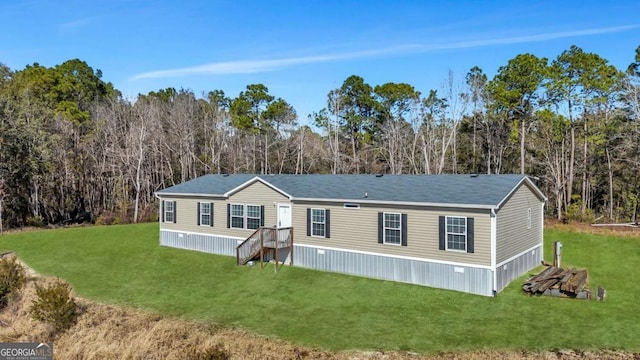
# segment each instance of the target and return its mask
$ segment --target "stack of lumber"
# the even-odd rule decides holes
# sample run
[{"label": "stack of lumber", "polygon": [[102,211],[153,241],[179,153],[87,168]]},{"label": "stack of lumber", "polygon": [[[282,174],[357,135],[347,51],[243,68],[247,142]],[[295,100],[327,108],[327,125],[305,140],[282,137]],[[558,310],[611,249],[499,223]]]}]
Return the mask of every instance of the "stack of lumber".
[{"label": "stack of lumber", "polygon": [[532,277],[524,283],[523,290],[532,294],[540,294],[554,296],[560,296],[585,299],[591,299],[591,291],[585,289],[587,284],[588,276],[587,270],[565,269],[552,266],[549,266],[539,274]]}]

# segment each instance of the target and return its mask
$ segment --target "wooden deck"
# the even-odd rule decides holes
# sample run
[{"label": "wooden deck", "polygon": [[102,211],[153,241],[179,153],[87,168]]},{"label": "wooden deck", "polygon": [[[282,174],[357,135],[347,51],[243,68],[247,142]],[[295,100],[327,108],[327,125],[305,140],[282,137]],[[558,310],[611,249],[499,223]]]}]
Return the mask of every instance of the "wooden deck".
[{"label": "wooden deck", "polygon": [[272,240],[270,241],[264,241],[263,243],[263,247],[267,249],[276,249],[287,248],[291,245],[289,245],[289,241],[278,241]]}]

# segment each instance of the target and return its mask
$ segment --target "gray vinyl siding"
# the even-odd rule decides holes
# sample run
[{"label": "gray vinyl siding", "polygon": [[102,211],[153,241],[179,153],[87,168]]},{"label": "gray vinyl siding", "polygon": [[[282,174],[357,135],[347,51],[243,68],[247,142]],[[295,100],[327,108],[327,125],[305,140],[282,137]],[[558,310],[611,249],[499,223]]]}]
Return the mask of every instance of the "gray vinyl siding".
[{"label": "gray vinyl siding", "polygon": [[[294,266],[386,280],[395,281],[459,291],[487,296],[492,296],[492,270],[465,266],[461,266],[409,259],[397,258],[383,255],[365,254],[335,249],[321,249],[313,247],[294,245]],[[235,247],[239,239],[216,235],[194,234],[183,232],[161,230],[160,235],[160,245],[217,254],[235,256]],[[288,265],[291,259],[289,249],[283,249],[278,257]],[[272,256],[268,255],[264,261],[270,261]]]},{"label": "gray vinyl siding", "polygon": [[542,245],[524,253],[497,267],[496,272],[497,288],[497,292],[501,291],[513,280],[521,276],[532,269],[533,269],[541,264],[542,256]]},{"label": "gray vinyl siding", "polygon": [[487,296],[492,296],[492,270],[471,267],[392,257],[383,255],[355,253],[347,251],[328,249],[320,249],[304,246],[295,246],[294,253],[294,266],[304,267],[314,269],[379,279],[402,282],[459,291]]},{"label": "gray vinyl siding", "polygon": [[[543,207],[544,203],[533,193],[524,182],[511,196],[497,213],[496,223],[497,229],[497,265],[528,250],[537,245],[542,244],[542,225]],[[530,207],[532,216],[530,229],[527,228],[527,212]]]},{"label": "gray vinyl siding", "polygon": [[232,238],[221,236],[206,234],[197,234],[184,232],[160,230],[160,245],[165,246],[183,249],[192,250],[221,255],[236,256],[236,247],[240,239]]},{"label": "gray vinyl siding", "polygon": [[[484,266],[491,266],[490,221],[490,214],[488,210],[458,210],[408,206],[402,207],[377,206],[361,204],[359,209],[345,208],[342,203],[297,202],[292,205],[293,222],[296,243],[314,246],[322,246],[341,249],[419,258],[446,262],[463,263]],[[474,218],[475,232],[475,253],[470,253],[439,250],[439,216],[465,216]],[[378,243],[378,212],[393,212],[407,214],[407,246],[403,246]],[[322,208],[330,210],[331,238],[310,237],[306,236],[306,208]]]}]

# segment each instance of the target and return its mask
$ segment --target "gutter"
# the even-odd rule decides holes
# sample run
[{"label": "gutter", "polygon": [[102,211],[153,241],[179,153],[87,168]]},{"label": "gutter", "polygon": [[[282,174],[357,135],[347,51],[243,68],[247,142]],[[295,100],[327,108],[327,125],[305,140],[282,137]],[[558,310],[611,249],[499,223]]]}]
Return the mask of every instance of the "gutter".
[{"label": "gutter", "polygon": [[418,206],[436,207],[459,208],[479,209],[490,210],[495,210],[499,209],[499,206],[486,204],[470,204],[448,203],[431,203],[417,202],[395,201],[364,200],[360,199],[346,199],[312,198],[291,198],[291,201],[323,202],[331,202],[354,203],[359,204],[363,203],[368,204],[391,205]]},{"label": "gutter", "polygon": [[[302,198],[290,197],[291,202],[300,201],[322,203],[332,202],[339,203],[369,204],[376,205],[388,205],[415,206],[434,207],[457,208],[477,209],[488,210],[498,210],[500,206],[485,204],[469,204],[447,203],[432,203],[418,202],[396,201],[362,200],[364,199],[343,199],[321,198]],[[153,194],[158,198],[165,196],[184,197],[220,198],[227,199],[230,197],[225,194],[214,194],[192,193],[173,193],[165,192],[159,193],[157,192]]]},{"label": "gutter", "polygon": [[176,196],[183,197],[187,196],[196,197],[204,197],[209,198],[213,197],[220,198],[225,198],[225,196],[221,194],[215,194],[193,193],[180,193],[160,192],[161,193],[155,192],[154,195],[158,198],[162,197],[163,196]]}]

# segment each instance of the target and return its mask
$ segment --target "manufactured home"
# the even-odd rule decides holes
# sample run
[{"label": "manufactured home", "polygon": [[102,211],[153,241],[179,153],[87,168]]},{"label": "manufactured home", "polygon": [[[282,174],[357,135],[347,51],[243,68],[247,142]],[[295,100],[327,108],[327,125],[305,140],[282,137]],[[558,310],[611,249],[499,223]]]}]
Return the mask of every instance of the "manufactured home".
[{"label": "manufactured home", "polygon": [[511,281],[540,264],[543,258],[543,214],[546,198],[529,177],[520,175],[286,175],[210,174],[159,191],[155,194],[160,200],[160,245],[238,257],[239,265],[261,256],[307,268],[422,285],[494,297]]}]

